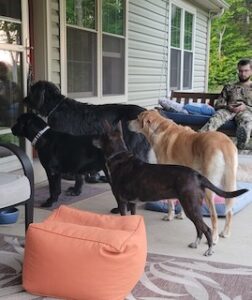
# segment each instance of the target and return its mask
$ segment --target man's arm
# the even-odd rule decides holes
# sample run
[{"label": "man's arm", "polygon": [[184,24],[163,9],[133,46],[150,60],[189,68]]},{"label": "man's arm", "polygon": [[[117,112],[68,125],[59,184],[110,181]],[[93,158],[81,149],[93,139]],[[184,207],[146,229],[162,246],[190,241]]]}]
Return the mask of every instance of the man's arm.
[{"label": "man's arm", "polygon": [[228,95],[227,91],[229,87],[229,85],[225,85],[222,90],[220,95],[216,101],[214,107],[217,111],[219,109],[227,108],[228,102]]}]

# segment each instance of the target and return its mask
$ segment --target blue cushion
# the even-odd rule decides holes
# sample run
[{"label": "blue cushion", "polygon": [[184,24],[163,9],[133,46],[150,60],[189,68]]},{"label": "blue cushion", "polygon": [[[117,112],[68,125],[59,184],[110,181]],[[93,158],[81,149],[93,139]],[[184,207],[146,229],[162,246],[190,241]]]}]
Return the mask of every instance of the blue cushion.
[{"label": "blue cushion", "polygon": [[195,115],[187,114],[172,112],[168,112],[164,111],[164,115],[178,124],[182,124],[197,125],[203,125],[208,121],[210,117],[205,115]]},{"label": "blue cushion", "polygon": [[[211,116],[205,115],[196,115],[188,114],[173,112],[162,111],[162,114],[168,118],[174,121],[175,123],[183,125],[195,125],[202,126],[209,120]],[[222,127],[221,125],[221,129],[230,129],[235,130],[236,126],[235,122],[233,120],[226,122]]]},{"label": "blue cushion", "polygon": [[[237,189],[246,188],[250,190],[246,193],[236,198],[235,197],[235,202],[233,206],[233,213],[235,214],[242,210],[244,208],[250,203],[252,202],[252,183],[244,182],[238,182],[237,185]],[[168,212],[168,208],[167,203],[166,203],[162,201],[157,201],[155,202],[147,202],[145,205],[145,209],[155,211],[166,213]],[[225,216],[225,203],[218,203],[216,204],[215,205],[217,214],[220,218]],[[209,211],[205,203],[202,206],[202,214],[205,216],[209,216]],[[180,204],[175,205],[175,213],[178,213],[180,210]]]},{"label": "blue cushion", "polygon": [[203,103],[189,103],[185,105],[184,104],[184,109],[186,109],[189,113],[193,114],[202,115],[206,115],[211,116],[215,113],[215,109],[211,106],[207,104]]},{"label": "blue cushion", "polygon": [[[237,185],[237,189],[246,188],[250,190],[246,193],[236,198],[232,209],[234,214],[238,213],[240,211],[252,202],[252,183],[244,182],[238,182]],[[223,203],[216,203],[218,204],[215,204],[217,215],[223,217],[225,216],[225,204]],[[205,205],[207,204],[203,204],[202,207],[202,214],[205,216],[209,216],[209,211],[207,206]]]}]

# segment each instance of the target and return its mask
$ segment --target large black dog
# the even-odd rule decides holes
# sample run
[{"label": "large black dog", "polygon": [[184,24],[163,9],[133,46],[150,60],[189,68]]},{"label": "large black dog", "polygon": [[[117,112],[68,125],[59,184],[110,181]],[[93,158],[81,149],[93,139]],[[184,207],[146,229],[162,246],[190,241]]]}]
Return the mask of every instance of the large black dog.
[{"label": "large black dog", "polygon": [[[138,133],[133,132],[129,130],[127,122],[136,118],[138,114],[146,109],[136,105],[116,104],[93,105],[85,103],[81,103],[72,99],[63,96],[57,86],[50,82],[46,81],[39,81],[31,87],[29,95],[25,98],[25,102],[29,108],[34,110],[41,115],[47,118],[48,125],[55,130],[75,135],[86,135],[99,134],[103,133],[103,122],[106,120],[113,125],[117,124],[120,119],[122,124],[124,138],[127,148],[137,157],[144,161],[148,161],[150,152],[150,146],[144,136]],[[78,181],[73,192],[78,195],[81,191],[82,180],[78,177]]]},{"label": "large black dog", "polygon": [[103,150],[110,179],[112,190],[118,204],[121,215],[125,215],[128,204],[131,209],[131,214],[135,214],[137,201],[155,201],[158,199],[170,199],[175,198],[179,199],[186,215],[195,225],[197,233],[197,240],[188,246],[196,248],[201,239],[203,234],[206,236],[209,248],[205,253],[206,256],[211,255],[213,243],[212,238],[211,229],[204,223],[201,212],[201,206],[205,193],[206,188],[211,190],[220,196],[227,198],[232,198],[241,195],[249,190],[243,189],[231,192],[226,192],[213,185],[208,179],[189,167],[174,165],[151,164],[141,161],[128,151],[122,138],[120,130],[113,130],[107,123],[107,133],[94,141],[95,145]]},{"label": "large black dog", "polygon": [[71,172],[71,173],[84,174],[88,172],[96,170],[97,171],[102,169],[107,174],[104,157],[102,151],[93,146],[92,142],[94,136],[90,136],[86,135],[82,136],[75,136],[65,133],[57,132],[48,127],[46,123],[38,116],[32,113],[24,113],[17,119],[17,123],[12,128],[12,133],[16,136],[26,137],[35,147],[38,152],[39,159],[46,172],[48,178],[50,195],[46,202],[41,205],[44,207],[50,207],[58,198],[61,192],[61,174]]}]

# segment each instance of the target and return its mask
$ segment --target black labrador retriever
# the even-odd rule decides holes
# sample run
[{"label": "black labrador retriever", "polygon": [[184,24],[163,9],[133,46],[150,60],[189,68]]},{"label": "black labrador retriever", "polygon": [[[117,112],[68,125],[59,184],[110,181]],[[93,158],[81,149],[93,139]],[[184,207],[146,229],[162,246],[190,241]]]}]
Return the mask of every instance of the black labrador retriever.
[{"label": "black labrador retriever", "polygon": [[[90,135],[103,133],[103,123],[105,119],[112,125],[117,124],[119,120],[121,120],[125,142],[128,149],[137,157],[144,161],[149,161],[151,147],[145,137],[141,134],[133,132],[128,129],[128,121],[136,119],[137,115],[146,109],[136,105],[124,104],[113,104],[95,105],[79,102],[64,96],[60,91],[55,84],[47,81],[39,81],[31,87],[29,95],[24,100],[28,107],[34,110],[42,116],[47,117],[47,122],[50,127],[57,131],[64,132],[75,135]],[[71,190],[72,194],[80,194],[83,182],[82,177],[78,175],[76,178],[75,188]],[[116,212],[116,210],[112,210],[112,212]]]},{"label": "black labrador retriever", "polygon": [[165,199],[178,198],[181,204],[187,217],[194,223],[197,233],[196,241],[188,246],[196,248],[204,233],[207,240],[209,249],[203,254],[207,256],[212,254],[212,250],[213,244],[211,230],[203,220],[201,212],[201,207],[205,194],[205,189],[207,188],[213,191],[217,194],[223,197],[232,198],[241,195],[249,190],[243,189],[231,192],[226,192],[216,187],[205,177],[191,168],[177,165],[171,165],[151,164],[141,161],[128,151],[122,137],[120,129],[112,130],[108,123],[107,126],[107,133],[103,135],[94,141],[94,145],[103,150],[110,179],[112,190],[118,204],[121,215],[126,215],[126,206],[130,205],[131,214],[135,214],[137,201],[155,201],[158,199]]},{"label": "black labrador retriever", "polygon": [[24,113],[17,119],[17,123],[12,128],[13,135],[26,138],[31,141],[38,153],[40,161],[46,172],[49,184],[49,191],[50,195],[46,202],[42,204],[42,207],[51,207],[55,201],[56,202],[61,192],[61,173],[71,173],[84,174],[91,171],[97,171],[102,169],[107,174],[104,157],[102,151],[94,146],[92,142],[94,136],[90,136],[86,135],[82,136],[75,136],[68,134],[55,131],[48,127],[46,123],[38,116],[32,113]]}]

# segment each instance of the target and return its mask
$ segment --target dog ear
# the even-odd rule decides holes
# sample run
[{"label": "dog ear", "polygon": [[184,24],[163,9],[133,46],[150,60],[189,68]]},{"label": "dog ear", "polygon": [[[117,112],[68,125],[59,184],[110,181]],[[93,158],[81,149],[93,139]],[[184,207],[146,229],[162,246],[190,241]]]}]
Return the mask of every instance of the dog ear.
[{"label": "dog ear", "polygon": [[109,122],[105,119],[103,122],[103,126],[105,130],[106,133],[107,131],[107,133],[111,131],[112,129],[112,127]]},{"label": "dog ear", "polygon": [[117,130],[122,134],[123,133],[122,124],[121,120],[119,120],[116,126],[116,130]]},{"label": "dog ear", "polygon": [[147,126],[148,128],[151,123],[150,119],[147,117],[145,118],[143,118],[142,121],[142,128],[146,127]]},{"label": "dog ear", "polygon": [[98,138],[94,138],[92,141],[92,143],[96,148],[101,149],[102,147],[101,140]]},{"label": "dog ear", "polygon": [[115,129],[119,132],[122,139],[124,139],[123,130],[122,124],[121,120],[119,121],[118,122]]},{"label": "dog ear", "polygon": [[43,89],[40,94],[39,96],[39,100],[38,101],[40,105],[39,107],[42,107],[45,101],[45,89]]}]

